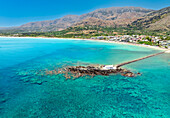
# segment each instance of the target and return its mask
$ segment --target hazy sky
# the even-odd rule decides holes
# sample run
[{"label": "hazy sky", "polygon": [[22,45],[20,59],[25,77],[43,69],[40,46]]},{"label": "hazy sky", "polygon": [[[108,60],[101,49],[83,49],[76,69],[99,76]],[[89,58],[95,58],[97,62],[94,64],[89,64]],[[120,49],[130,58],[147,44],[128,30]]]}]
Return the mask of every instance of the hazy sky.
[{"label": "hazy sky", "polygon": [[0,27],[13,26],[18,26],[25,23],[34,21],[49,20],[59,18],[65,15],[72,14],[80,15],[81,14],[87,13],[94,10],[99,8],[116,7],[131,6],[142,7],[151,9],[155,9],[155,10],[170,6],[170,0],[0,0]]}]

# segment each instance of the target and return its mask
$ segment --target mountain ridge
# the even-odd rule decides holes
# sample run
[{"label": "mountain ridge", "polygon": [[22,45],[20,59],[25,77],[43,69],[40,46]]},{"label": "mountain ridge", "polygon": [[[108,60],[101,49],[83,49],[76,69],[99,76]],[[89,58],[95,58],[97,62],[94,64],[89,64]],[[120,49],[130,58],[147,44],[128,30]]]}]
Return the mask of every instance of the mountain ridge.
[{"label": "mountain ridge", "polygon": [[[95,10],[91,12],[80,15],[67,15],[58,19],[52,20],[39,21],[35,22],[30,22],[22,25],[18,27],[6,28],[5,29],[1,28],[0,27],[0,32],[6,33],[7,32],[19,33],[36,32],[44,32],[61,31],[71,27],[73,28],[76,27],[84,27],[88,26],[101,27],[107,27],[116,28],[120,27],[127,28],[132,28],[131,30],[135,29],[138,30],[142,30],[163,31],[170,31],[170,7],[168,7],[158,10],[153,10],[140,7],[112,7],[108,8],[103,8]],[[93,28],[90,29],[93,30]]]},{"label": "mountain ridge", "polygon": [[168,30],[166,31],[170,30],[170,7],[167,7],[156,11],[150,12],[152,13],[147,14],[144,16],[142,16],[144,17],[136,20],[137,21],[132,22],[132,24],[133,26],[142,27],[146,29],[158,31],[159,30]]},{"label": "mountain ridge", "polygon": [[[106,8],[98,9],[88,13],[80,15],[67,15],[58,19],[34,22],[27,23],[12,29],[28,32],[39,32],[58,31],[63,30],[65,29],[72,26],[73,25],[89,18],[96,18],[99,20],[97,21],[102,21],[102,20],[106,22],[106,24],[113,24],[113,26],[115,26],[114,24],[119,25],[117,26],[121,25],[123,26],[128,24],[132,22],[138,18],[141,17],[154,10],[144,8],[140,7],[109,7],[111,8]],[[114,21],[114,23],[108,23],[108,21]],[[127,20],[128,22],[123,24],[121,24]]]}]

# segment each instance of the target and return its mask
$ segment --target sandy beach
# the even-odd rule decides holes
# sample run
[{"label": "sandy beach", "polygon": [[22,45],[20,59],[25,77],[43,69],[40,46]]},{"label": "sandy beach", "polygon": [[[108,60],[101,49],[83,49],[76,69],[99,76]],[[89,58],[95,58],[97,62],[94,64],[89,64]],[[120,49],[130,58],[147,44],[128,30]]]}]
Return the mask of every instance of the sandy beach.
[{"label": "sandy beach", "polygon": [[114,43],[124,45],[132,45],[137,46],[150,48],[158,50],[167,51],[165,52],[170,53],[170,49],[161,48],[157,46],[153,46],[140,44],[129,43],[127,42],[122,42],[108,41],[104,40],[92,39],[87,39],[73,38],[63,38],[49,37],[12,37],[0,36],[2,38],[35,38],[40,39],[40,38],[44,39],[48,39],[46,38],[51,39],[66,39],[71,40],[69,39],[78,40],[88,40],[101,42],[110,43]]}]

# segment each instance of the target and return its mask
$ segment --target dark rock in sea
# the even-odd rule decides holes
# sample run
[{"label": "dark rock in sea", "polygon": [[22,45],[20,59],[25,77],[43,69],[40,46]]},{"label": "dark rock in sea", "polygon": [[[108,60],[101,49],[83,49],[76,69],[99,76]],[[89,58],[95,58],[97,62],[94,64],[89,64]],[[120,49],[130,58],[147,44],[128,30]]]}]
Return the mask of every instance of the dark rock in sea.
[{"label": "dark rock in sea", "polygon": [[37,81],[36,84],[40,85],[44,82],[41,81]]},{"label": "dark rock in sea", "polygon": [[0,97],[0,103],[5,103],[8,99],[9,101],[9,97],[6,95],[4,95]]},{"label": "dark rock in sea", "polygon": [[0,100],[0,103],[3,103],[7,101],[8,100],[4,98]]}]

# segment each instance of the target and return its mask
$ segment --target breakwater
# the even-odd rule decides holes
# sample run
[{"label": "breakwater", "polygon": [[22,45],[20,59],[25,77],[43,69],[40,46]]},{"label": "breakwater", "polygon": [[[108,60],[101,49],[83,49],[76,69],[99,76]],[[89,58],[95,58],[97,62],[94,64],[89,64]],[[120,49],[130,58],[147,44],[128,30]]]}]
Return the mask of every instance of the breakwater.
[{"label": "breakwater", "polygon": [[159,55],[164,53],[166,52],[160,52],[155,54],[154,54],[140,58],[133,60],[122,63],[115,65],[117,69],[118,68],[125,65],[135,62],[146,59],[147,58],[148,58]]}]

